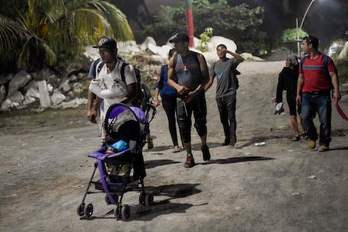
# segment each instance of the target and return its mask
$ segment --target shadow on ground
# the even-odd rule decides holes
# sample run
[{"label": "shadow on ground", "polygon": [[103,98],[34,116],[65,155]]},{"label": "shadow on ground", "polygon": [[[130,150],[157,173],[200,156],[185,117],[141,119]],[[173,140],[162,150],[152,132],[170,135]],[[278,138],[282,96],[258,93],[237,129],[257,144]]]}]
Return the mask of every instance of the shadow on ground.
[{"label": "shadow on ground", "polygon": [[[175,203],[170,201],[178,198],[184,198],[201,192],[202,191],[196,188],[201,184],[195,184],[177,184],[157,186],[150,186],[146,187],[146,192],[151,193],[155,196],[153,205],[149,207],[135,206],[131,206],[131,218],[128,220],[149,221],[153,219],[158,216],[167,214],[178,213],[185,213],[187,209],[191,208],[193,206],[199,206],[209,204],[206,203],[195,205],[188,203]],[[113,216],[113,209],[103,216],[93,216],[87,220],[104,219],[111,219],[116,220]],[[160,201],[156,201],[156,196],[164,196],[169,198]],[[85,217],[80,219],[85,220]]]},{"label": "shadow on ground", "polygon": [[197,163],[197,165],[201,165],[218,164],[228,164],[244,162],[259,161],[273,160],[274,158],[258,156],[249,156],[245,157],[232,157],[224,159],[210,160],[209,162],[203,163]]},{"label": "shadow on ground", "polygon": [[154,168],[159,166],[163,166],[173,164],[180,163],[180,162],[167,159],[163,159],[159,160],[151,160],[145,161],[145,168],[148,169]]}]

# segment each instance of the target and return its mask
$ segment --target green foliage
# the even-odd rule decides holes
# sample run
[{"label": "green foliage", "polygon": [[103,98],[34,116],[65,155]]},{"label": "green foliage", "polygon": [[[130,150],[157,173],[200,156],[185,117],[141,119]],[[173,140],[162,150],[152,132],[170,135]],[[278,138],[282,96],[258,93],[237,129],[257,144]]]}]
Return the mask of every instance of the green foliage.
[{"label": "green foliage", "polygon": [[[254,52],[255,48],[261,49],[266,47],[267,36],[261,29],[261,25],[263,22],[263,17],[264,9],[261,7],[250,8],[248,4],[241,4],[236,6],[232,6],[225,0],[219,1],[212,3],[207,0],[193,0],[193,13],[195,25],[195,31],[197,35],[205,31],[205,28],[210,27],[214,28],[214,34],[224,36],[232,39],[238,43],[240,49]],[[185,7],[184,3],[174,6],[168,6],[162,7],[158,14],[155,17],[155,22],[147,26],[145,32],[146,33],[151,35],[161,42],[165,42],[171,35],[178,31],[186,31]]]},{"label": "green foliage", "polygon": [[209,41],[213,35],[213,28],[209,27],[207,28],[206,28],[204,32],[200,34],[200,41],[199,50],[203,52],[207,51],[208,49],[208,47],[207,46]]},{"label": "green foliage", "polygon": [[124,14],[113,5],[105,1],[99,0],[28,0],[24,13],[18,12],[16,19],[10,19],[0,15],[0,48],[1,55],[0,59],[6,63],[15,63],[17,67],[25,68],[29,70],[42,68],[43,65],[50,65],[65,62],[78,56],[86,45],[96,42],[100,36],[105,35],[113,36],[119,40],[128,40],[133,39],[133,34],[131,29]]},{"label": "green foliage", "polygon": [[293,28],[291,29],[287,29],[282,32],[282,42],[286,43],[289,42],[295,42],[299,39],[300,39],[304,37],[309,35],[304,31],[301,29]]}]

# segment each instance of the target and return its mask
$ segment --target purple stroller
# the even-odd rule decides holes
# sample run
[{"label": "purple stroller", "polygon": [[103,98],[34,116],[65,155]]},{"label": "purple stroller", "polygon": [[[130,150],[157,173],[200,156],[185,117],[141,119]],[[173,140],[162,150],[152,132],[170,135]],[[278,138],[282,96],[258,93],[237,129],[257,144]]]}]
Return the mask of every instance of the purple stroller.
[{"label": "purple stroller", "polygon": [[[142,150],[146,140],[146,136],[149,130],[149,124],[153,118],[156,112],[155,108],[149,106],[145,113],[140,108],[132,107],[122,104],[114,104],[108,110],[105,117],[104,126],[106,134],[106,146],[88,155],[91,158],[95,159],[94,169],[85,192],[81,204],[77,207],[77,212],[80,217],[89,219],[93,214],[93,205],[90,203],[85,206],[85,200],[88,194],[96,193],[89,191],[91,184],[95,184],[95,189],[99,192],[105,193],[105,200],[108,205],[115,205],[114,214],[115,218],[125,220],[129,219],[130,215],[130,207],[126,204],[122,204],[123,195],[127,192],[132,191],[140,192],[139,199],[139,204],[145,206],[150,206],[153,202],[153,195],[145,192],[143,179],[146,175]],[[125,174],[115,173],[111,172],[108,168],[123,167],[129,167]],[[128,145],[128,146],[118,150],[111,147],[111,145],[120,140]],[[99,181],[92,181],[98,168],[99,176]],[[150,120],[149,114],[152,109],[152,116]]]}]

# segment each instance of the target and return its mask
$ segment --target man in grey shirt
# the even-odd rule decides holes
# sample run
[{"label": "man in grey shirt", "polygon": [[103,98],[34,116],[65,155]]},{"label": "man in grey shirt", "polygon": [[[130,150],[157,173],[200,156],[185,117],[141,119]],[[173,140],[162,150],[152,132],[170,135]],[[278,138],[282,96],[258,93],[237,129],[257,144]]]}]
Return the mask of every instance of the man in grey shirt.
[{"label": "man in grey shirt", "polygon": [[[220,119],[224,129],[225,139],[223,144],[224,146],[229,145],[234,146],[237,140],[236,133],[236,129],[237,125],[236,120],[236,95],[238,87],[239,86],[237,76],[239,73],[236,69],[239,64],[245,60],[239,55],[228,50],[224,44],[217,45],[217,53],[219,60],[214,63],[211,69],[210,74],[210,79],[208,83],[205,87],[206,91],[211,86],[215,77],[217,78],[216,97],[217,104],[219,111],[220,115]],[[227,58],[226,55],[228,53],[234,57],[231,59]]]}]

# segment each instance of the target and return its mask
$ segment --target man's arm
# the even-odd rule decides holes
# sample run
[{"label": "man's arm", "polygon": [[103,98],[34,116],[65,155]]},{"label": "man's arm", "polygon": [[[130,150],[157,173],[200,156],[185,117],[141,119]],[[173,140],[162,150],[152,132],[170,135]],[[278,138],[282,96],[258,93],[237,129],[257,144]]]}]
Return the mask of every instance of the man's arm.
[{"label": "man's arm", "polygon": [[175,74],[174,65],[174,60],[176,56],[175,54],[170,60],[168,66],[168,85],[176,89],[177,93],[180,95],[185,93],[186,91],[187,93],[187,88],[178,84],[174,81]]},{"label": "man's arm", "polygon": [[330,72],[331,80],[333,87],[333,100],[336,105],[341,98],[340,91],[339,92],[339,87],[338,78],[335,72]]},{"label": "man's arm", "polygon": [[127,104],[132,103],[135,99],[137,96],[137,85],[136,83],[132,83],[132,84],[127,85],[127,94],[125,98],[125,99],[122,100],[122,103]]},{"label": "man's arm", "polygon": [[303,74],[300,73],[298,79],[297,88],[297,92],[296,101],[299,106],[301,103],[301,94],[304,82],[303,78]]},{"label": "man's arm", "polygon": [[242,56],[237,53],[235,53],[231,51],[228,50],[225,52],[231,55],[235,58],[238,63],[240,63],[244,61],[245,60]]}]

